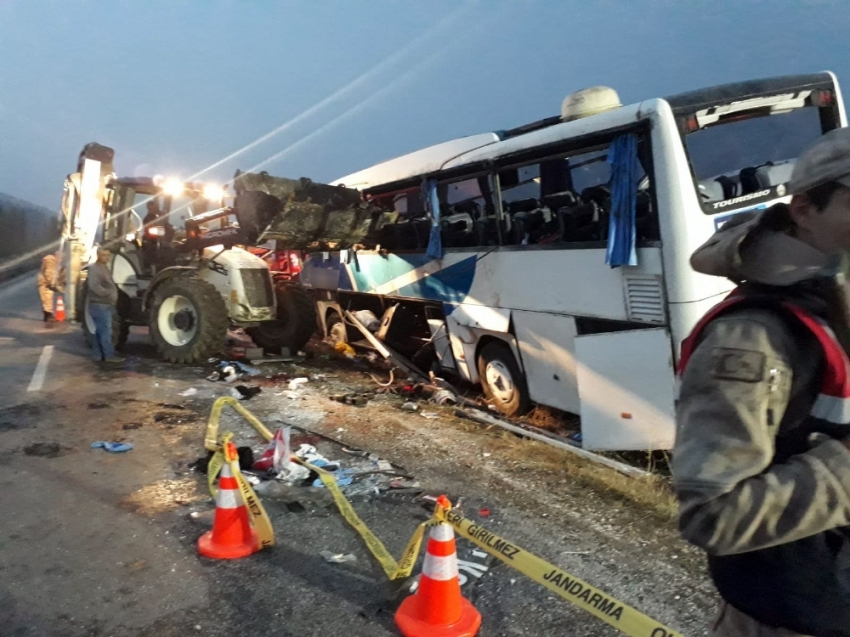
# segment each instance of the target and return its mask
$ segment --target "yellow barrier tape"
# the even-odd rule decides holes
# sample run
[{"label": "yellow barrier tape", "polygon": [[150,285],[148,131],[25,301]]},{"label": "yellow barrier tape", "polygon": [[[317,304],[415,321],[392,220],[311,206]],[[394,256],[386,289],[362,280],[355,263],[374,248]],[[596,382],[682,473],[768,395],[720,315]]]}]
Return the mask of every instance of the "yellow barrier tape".
[{"label": "yellow barrier tape", "polygon": [[216,479],[224,462],[224,457],[222,451],[217,451],[210,460],[207,471],[208,484],[209,490],[214,499],[217,495]]},{"label": "yellow barrier tape", "polygon": [[[424,522],[417,527],[398,563],[383,544],[358,516],[339,488],[332,474],[308,463],[292,455],[291,460],[298,462],[318,474],[324,485],[330,492],[342,516],[359,534],[390,580],[402,579],[410,577],[420,549],[425,529],[434,524],[434,520]],[[273,434],[250,412],[235,399],[231,397],[219,397],[213,405],[205,434],[205,449],[215,452],[208,466],[208,484],[211,493],[215,496],[215,479],[224,461],[222,449],[233,435],[229,433],[224,435],[220,445],[218,441],[219,424],[223,407],[229,404],[253,426],[258,433],[268,441],[273,438]],[[273,535],[268,517],[250,486],[238,471],[233,471],[238,478],[246,502],[255,502],[262,515],[253,519],[255,528],[260,536],[261,525],[268,524],[270,542],[273,543]],[[243,482],[252,495],[246,497]],[[261,546],[266,546],[263,541],[261,536]],[[235,468],[238,469],[238,457]]]},{"label": "yellow barrier tape", "polygon": [[234,398],[228,396],[218,398],[213,405],[206,430],[205,439],[205,448],[210,451],[218,451],[221,447],[218,442],[218,429],[222,410],[225,405],[229,405],[242,416],[267,440],[271,440],[273,435],[263,424],[263,423],[244,407],[239,401]]},{"label": "yellow barrier tape", "polygon": [[357,531],[372,554],[379,563],[390,580],[403,579],[410,577],[421,547],[425,529],[436,523],[433,519],[425,522],[418,526],[403,552],[401,559],[397,562],[382,543],[359,517],[336,483],[335,479],[332,474],[301,459],[294,456],[290,459],[297,462],[318,474],[321,481],[330,492],[340,513],[349,525]]},{"label": "yellow barrier tape", "polygon": [[516,570],[574,604],[632,637],[683,637],[678,633],[594,587],[470,521],[453,510],[444,508],[438,504],[435,510],[436,519],[450,524],[459,535],[467,539]]}]

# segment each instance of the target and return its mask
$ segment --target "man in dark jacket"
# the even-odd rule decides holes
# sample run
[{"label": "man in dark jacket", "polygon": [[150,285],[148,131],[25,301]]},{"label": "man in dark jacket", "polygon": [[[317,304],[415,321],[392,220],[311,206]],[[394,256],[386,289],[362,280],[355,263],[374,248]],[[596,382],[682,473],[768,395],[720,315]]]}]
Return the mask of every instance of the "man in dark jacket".
[{"label": "man in dark jacket", "polygon": [[723,601],[711,634],[726,637],[753,637],[807,635],[818,637],[850,637],[850,361],[845,350],[850,344],[843,275],[835,266],[850,249],[850,128],[830,131],[798,159],[789,188],[793,196],[789,205],[780,204],[743,223],[726,225],[691,257],[696,271],[729,278],[741,285],[729,299],[710,312],[683,345],[680,367],[681,385],[677,414],[677,439],[673,456],[674,484],[680,500],[680,529],[685,538],[708,551],[710,573]]},{"label": "man in dark jacket", "polygon": [[89,313],[95,325],[95,336],[93,347],[95,360],[115,363],[122,362],[124,358],[116,357],[113,343],[112,322],[118,297],[118,290],[108,266],[111,255],[110,251],[104,248],[97,248],[97,261],[88,268],[87,289],[88,300],[87,304]]}]

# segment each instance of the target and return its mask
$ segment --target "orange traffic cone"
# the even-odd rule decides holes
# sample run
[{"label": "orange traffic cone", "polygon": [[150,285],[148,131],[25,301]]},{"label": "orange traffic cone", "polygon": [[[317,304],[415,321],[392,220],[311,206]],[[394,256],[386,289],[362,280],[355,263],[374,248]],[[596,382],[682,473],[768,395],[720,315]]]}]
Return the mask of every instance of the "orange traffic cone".
[{"label": "orange traffic cone", "polygon": [[65,321],[66,317],[65,309],[62,295],[57,295],[56,300],[56,304],[54,316],[57,321]]},{"label": "orange traffic cone", "polygon": [[481,615],[468,600],[461,595],[453,527],[446,523],[441,523],[431,529],[417,592],[403,601],[395,616],[395,622],[405,637],[473,637],[481,625]]},{"label": "orange traffic cone", "polygon": [[225,462],[222,466],[219,478],[213,529],[198,539],[198,550],[201,555],[216,559],[233,559],[247,556],[259,550],[259,543],[256,531],[251,526],[248,517],[248,512],[241,495],[237,481],[233,476],[229,463]]}]

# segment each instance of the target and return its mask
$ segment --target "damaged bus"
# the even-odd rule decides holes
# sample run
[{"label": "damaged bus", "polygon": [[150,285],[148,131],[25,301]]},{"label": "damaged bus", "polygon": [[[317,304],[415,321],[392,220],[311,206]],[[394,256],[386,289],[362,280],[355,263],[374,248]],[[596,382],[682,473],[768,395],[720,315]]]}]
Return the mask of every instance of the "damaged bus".
[{"label": "damaged bus", "polygon": [[432,146],[343,177],[332,183],[362,196],[362,209],[340,226],[359,229],[352,237],[341,231],[334,241],[314,243],[301,273],[301,284],[313,292],[321,328],[338,339],[362,338],[346,319],[346,312],[369,310],[375,315],[377,336],[424,367],[443,368],[482,386],[489,401],[505,414],[520,414],[534,403],[581,415],[582,446],[596,450],[669,449],[674,442],[674,369],[681,343],[697,320],[731,289],[731,283],[692,271],[689,255],[732,215],[787,199],[786,188],[797,156],[821,134],[847,123],[837,79],[830,72],[727,84],[623,106],[613,90],[598,86],[566,97],[560,115],[511,130],[475,135]]}]

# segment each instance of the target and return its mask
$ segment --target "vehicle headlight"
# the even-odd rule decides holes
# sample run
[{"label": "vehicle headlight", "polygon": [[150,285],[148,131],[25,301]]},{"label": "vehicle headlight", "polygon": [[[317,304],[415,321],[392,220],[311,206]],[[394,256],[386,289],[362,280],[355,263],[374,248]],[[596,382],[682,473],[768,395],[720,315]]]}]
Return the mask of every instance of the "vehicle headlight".
[{"label": "vehicle headlight", "polygon": [[225,195],[224,189],[218,185],[212,184],[208,184],[204,186],[203,193],[203,197],[208,200],[212,202],[221,202]]},{"label": "vehicle headlight", "polygon": [[183,194],[185,188],[183,182],[175,178],[168,178],[164,183],[162,187],[163,191],[168,195],[173,196],[178,196]]}]

